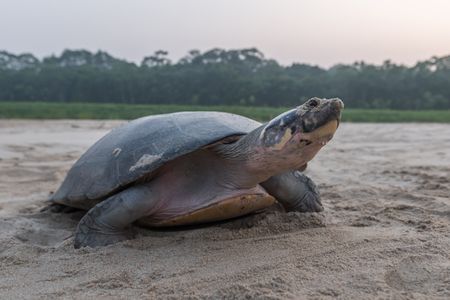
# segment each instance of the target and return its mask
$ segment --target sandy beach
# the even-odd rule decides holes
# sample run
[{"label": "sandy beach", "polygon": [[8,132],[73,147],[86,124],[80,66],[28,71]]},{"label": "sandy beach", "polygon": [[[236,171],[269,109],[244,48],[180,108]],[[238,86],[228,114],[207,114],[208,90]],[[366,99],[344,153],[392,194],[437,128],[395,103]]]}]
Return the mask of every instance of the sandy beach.
[{"label": "sandy beach", "polygon": [[65,213],[41,212],[49,195],[57,189],[71,165],[96,140],[123,121],[40,121],[0,120],[0,299],[161,299],[371,299],[450,299],[450,124],[342,124],[334,138],[309,165],[306,173],[319,185],[325,212],[312,214],[286,213],[276,206],[266,212],[231,221],[185,230],[158,230],[140,229],[137,239],[97,249],[85,248],[77,250],[73,248],[73,232],[83,212]]}]

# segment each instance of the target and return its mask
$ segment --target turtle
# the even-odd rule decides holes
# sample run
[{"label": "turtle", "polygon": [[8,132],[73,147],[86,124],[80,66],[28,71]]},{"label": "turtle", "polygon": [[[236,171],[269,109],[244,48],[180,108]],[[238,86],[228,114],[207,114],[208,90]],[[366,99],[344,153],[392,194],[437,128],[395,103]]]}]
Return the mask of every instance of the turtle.
[{"label": "turtle", "polygon": [[261,211],[278,202],[288,211],[318,212],[323,210],[318,190],[313,181],[303,173],[307,164],[332,137],[339,125],[343,102],[338,98],[327,99],[314,97],[297,107],[283,113],[264,124],[240,115],[222,112],[180,112],[142,117],[113,129],[94,144],[74,163],[59,188],[50,198],[52,204],[87,211],[78,223],[74,237],[74,247],[99,247],[134,238],[136,230],[132,224],[149,227],[171,227],[221,221]]}]

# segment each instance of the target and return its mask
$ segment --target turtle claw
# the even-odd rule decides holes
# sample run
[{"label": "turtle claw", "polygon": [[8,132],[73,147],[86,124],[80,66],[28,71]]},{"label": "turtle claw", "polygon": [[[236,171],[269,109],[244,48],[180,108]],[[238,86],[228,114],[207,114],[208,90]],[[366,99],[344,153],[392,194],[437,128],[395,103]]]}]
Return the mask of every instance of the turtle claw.
[{"label": "turtle claw", "polygon": [[112,244],[131,239],[135,237],[133,230],[129,229],[125,229],[117,230],[103,226],[99,224],[87,213],[82,219],[79,224],[75,233],[74,246],[76,249],[84,247],[92,247],[90,248],[100,247]]},{"label": "turtle claw", "polygon": [[320,194],[318,189],[314,182],[307,176],[300,172],[294,172],[294,176],[301,182],[303,183],[304,187],[303,195],[299,198],[298,198],[296,202],[291,204],[287,209],[288,211],[309,212],[320,212],[324,210],[320,198]]},{"label": "turtle claw", "polygon": [[296,206],[289,209],[288,210],[288,211],[309,212],[320,212],[324,210],[319,197],[316,193],[310,192],[306,192],[299,202],[298,202]]},{"label": "turtle claw", "polygon": [[46,206],[40,209],[40,212],[62,213],[71,213],[79,211],[81,211],[81,209],[76,208],[72,207],[62,204],[55,203],[51,203]]}]

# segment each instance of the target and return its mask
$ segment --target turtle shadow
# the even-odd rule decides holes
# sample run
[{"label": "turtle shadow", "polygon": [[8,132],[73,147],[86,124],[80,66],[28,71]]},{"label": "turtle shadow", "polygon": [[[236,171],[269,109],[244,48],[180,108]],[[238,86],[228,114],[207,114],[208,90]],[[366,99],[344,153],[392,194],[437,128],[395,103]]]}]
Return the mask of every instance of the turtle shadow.
[{"label": "turtle shadow", "polygon": [[233,230],[235,229],[250,228],[254,226],[254,219],[259,215],[266,213],[267,212],[262,211],[260,212],[254,212],[249,214],[228,219],[224,220],[214,221],[204,223],[183,225],[178,225],[167,227],[150,227],[142,226],[138,224],[133,225],[137,227],[146,230],[157,232],[180,232],[213,228],[224,228]]},{"label": "turtle shadow", "polygon": [[[257,236],[263,236],[293,232],[315,228],[321,228],[326,226],[325,217],[323,213],[309,213],[287,212],[279,205],[275,205],[265,210],[225,220],[192,225],[188,225],[159,228],[150,228],[138,227],[138,232],[144,236],[150,236],[159,237],[167,235],[177,235],[206,238],[210,235],[213,240],[220,239],[253,238]],[[195,232],[201,232],[200,236],[196,236]]]},{"label": "turtle shadow", "polygon": [[[234,218],[218,221],[197,224],[166,227],[144,227],[135,222],[132,225],[133,230],[141,237],[159,237],[178,236],[182,237],[189,236],[196,237],[198,232],[203,232],[199,235],[204,238],[211,235],[216,240],[218,236],[218,231],[223,239],[230,239],[260,236],[265,236],[269,234],[277,234],[286,233],[315,228],[326,227],[325,218],[323,213],[310,213],[286,212],[281,205],[276,204],[264,210]],[[15,237],[22,241],[40,245],[51,246],[57,246],[73,236],[79,222],[87,211],[58,205],[48,206],[33,214],[30,214],[26,217],[37,225],[33,230],[29,230],[22,232]]]}]

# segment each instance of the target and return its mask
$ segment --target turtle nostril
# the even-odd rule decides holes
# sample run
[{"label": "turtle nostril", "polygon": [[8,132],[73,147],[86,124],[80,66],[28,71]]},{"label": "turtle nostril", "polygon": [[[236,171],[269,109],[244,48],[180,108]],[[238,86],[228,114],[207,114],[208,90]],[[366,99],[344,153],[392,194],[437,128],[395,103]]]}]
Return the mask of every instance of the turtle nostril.
[{"label": "turtle nostril", "polygon": [[333,103],[334,105],[337,110],[342,110],[344,108],[344,104],[343,101],[338,98],[334,99]]}]

